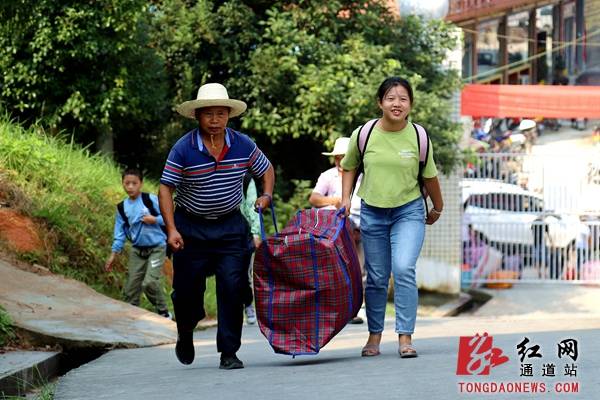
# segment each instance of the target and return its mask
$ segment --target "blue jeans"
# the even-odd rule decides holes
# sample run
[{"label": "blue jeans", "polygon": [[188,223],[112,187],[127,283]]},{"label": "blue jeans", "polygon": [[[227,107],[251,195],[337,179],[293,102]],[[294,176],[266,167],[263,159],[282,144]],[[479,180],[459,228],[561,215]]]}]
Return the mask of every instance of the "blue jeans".
[{"label": "blue jeans", "polygon": [[390,275],[393,271],[394,277],[394,301],[396,316],[396,332],[400,334],[413,334],[415,325],[418,301],[418,292],[416,282],[416,262],[423,244],[425,232],[425,209],[423,200],[420,198],[399,207],[393,208],[381,208],[370,206],[362,200],[361,207],[361,235],[364,249],[367,278],[365,293],[365,300],[369,333],[382,333],[384,326],[385,314],[387,299],[387,291]]}]

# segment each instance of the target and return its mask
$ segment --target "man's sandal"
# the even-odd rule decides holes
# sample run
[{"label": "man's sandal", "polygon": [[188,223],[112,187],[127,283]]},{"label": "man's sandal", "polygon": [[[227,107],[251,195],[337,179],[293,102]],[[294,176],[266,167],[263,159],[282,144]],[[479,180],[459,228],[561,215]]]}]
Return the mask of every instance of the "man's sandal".
[{"label": "man's sandal", "polygon": [[376,356],[380,355],[379,346],[378,344],[367,344],[362,348],[361,355],[363,357],[367,357]]},{"label": "man's sandal", "polygon": [[417,351],[415,349],[412,344],[404,344],[406,345],[401,345],[398,351],[399,354],[401,358],[413,358],[418,357]]}]

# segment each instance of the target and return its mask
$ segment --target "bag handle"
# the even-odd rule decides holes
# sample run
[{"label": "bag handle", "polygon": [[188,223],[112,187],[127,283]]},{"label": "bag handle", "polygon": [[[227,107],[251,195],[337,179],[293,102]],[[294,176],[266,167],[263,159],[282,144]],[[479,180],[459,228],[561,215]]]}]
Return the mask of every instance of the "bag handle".
[{"label": "bag handle", "polygon": [[333,238],[334,241],[340,233],[341,231],[344,227],[346,222],[347,216],[345,215],[345,211],[346,211],[345,207],[341,207],[336,213],[336,217],[340,218],[340,220],[338,224],[337,223],[337,228]]},{"label": "bag handle", "polygon": [[[262,207],[258,208],[260,226],[261,234],[261,238],[264,242],[267,238],[264,226],[264,219],[262,211]],[[279,232],[278,231],[276,217],[273,203],[273,199],[271,197],[269,207],[270,207],[272,219],[275,230],[275,236],[277,236]]]},{"label": "bag handle", "polygon": [[[314,235],[312,236],[320,238],[323,237],[327,237],[327,233],[333,228],[336,228],[332,237],[332,241],[336,239],[344,227],[346,222],[345,207],[341,207],[341,208],[337,210],[335,215],[337,220],[333,222],[333,225],[325,231],[323,235]],[[340,222],[337,222],[338,218]]]}]

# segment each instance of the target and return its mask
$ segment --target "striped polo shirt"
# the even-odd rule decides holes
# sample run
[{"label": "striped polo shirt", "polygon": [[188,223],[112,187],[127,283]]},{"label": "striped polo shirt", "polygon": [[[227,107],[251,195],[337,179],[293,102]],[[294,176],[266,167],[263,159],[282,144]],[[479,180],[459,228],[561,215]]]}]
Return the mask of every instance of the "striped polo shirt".
[{"label": "striped polo shirt", "polygon": [[217,161],[204,146],[197,127],[180,138],[171,150],[165,165],[160,182],[164,184],[175,188],[175,204],[191,214],[207,217],[213,217],[226,214],[239,207],[242,200],[243,177],[248,169],[255,177],[262,177],[271,164],[253,141],[246,135],[226,127],[225,139],[226,149],[221,160]]}]

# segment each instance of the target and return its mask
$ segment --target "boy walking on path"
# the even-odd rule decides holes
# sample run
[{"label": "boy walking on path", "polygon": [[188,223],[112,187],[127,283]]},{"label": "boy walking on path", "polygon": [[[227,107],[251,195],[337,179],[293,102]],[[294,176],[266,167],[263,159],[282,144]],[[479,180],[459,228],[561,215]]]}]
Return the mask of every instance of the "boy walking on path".
[{"label": "boy walking on path", "polygon": [[142,193],[143,179],[142,173],[136,169],[126,169],[122,176],[123,187],[128,196],[125,200],[118,205],[115,219],[114,236],[112,247],[112,252],[105,265],[105,270],[110,271],[117,255],[121,253],[126,240],[130,241],[132,245],[129,253],[128,268],[128,277],[123,292],[125,301],[135,306],[139,305],[142,290],[148,299],[154,306],[158,314],[171,319],[162,289],[160,281],[162,269],[166,254],[166,236],[161,227],[164,223],[159,211],[158,198],[155,194]]}]

